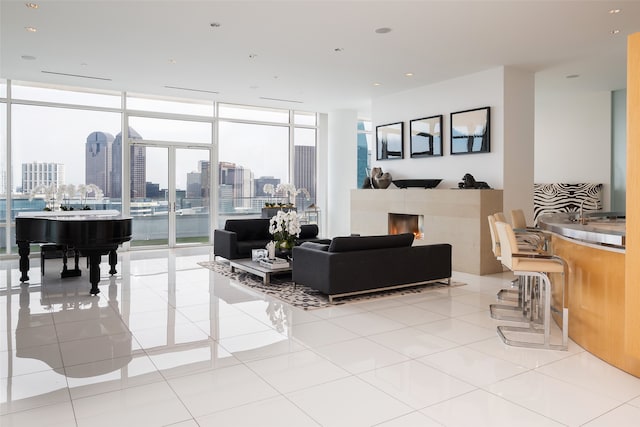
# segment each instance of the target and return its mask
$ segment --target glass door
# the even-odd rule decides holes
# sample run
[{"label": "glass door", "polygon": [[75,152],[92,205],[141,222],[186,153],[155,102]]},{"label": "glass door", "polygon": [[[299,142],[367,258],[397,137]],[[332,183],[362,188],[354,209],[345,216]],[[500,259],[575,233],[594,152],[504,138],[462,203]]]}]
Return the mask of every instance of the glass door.
[{"label": "glass door", "polygon": [[175,147],[175,168],[173,192],[175,201],[175,245],[200,243],[205,244],[209,243],[210,228],[210,184],[211,180],[210,153],[210,148],[179,148]]},{"label": "glass door", "polygon": [[130,213],[133,219],[133,227],[132,246],[166,246],[171,247],[188,244],[209,243],[210,215],[210,148],[195,148],[169,144],[143,143],[137,142],[131,145],[130,160],[130,186],[131,190]]},{"label": "glass door", "polygon": [[175,194],[169,188],[170,163],[169,158],[169,147],[158,146],[139,143],[131,144],[130,153],[130,169],[129,173],[130,193],[130,214],[132,218],[132,235],[131,246],[168,246],[170,241],[169,220],[173,205],[169,195]]}]

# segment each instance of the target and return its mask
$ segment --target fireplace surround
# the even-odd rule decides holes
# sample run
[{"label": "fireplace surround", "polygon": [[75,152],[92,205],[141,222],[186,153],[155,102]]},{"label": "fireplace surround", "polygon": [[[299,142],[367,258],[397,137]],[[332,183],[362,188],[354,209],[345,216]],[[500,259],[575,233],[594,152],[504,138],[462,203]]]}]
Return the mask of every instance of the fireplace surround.
[{"label": "fireplace surround", "polygon": [[452,269],[456,271],[482,275],[502,272],[502,266],[496,259],[491,249],[491,241],[487,219],[488,215],[503,210],[503,190],[493,189],[421,189],[417,188],[397,189],[390,188],[383,190],[359,189],[350,191],[350,232],[364,236],[389,234],[389,213],[419,215],[423,217],[422,231],[423,239],[414,241],[413,245],[423,245],[441,243],[448,243],[452,245]]}]

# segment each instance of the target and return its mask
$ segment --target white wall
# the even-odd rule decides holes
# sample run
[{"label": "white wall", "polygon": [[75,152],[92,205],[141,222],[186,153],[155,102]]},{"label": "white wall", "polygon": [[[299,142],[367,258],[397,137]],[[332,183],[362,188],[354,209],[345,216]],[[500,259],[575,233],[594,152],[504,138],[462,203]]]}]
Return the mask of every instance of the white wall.
[{"label": "white wall", "polygon": [[[503,189],[503,119],[503,68],[501,67],[479,73],[473,74],[408,91],[377,98],[372,101],[372,119],[375,132],[375,126],[401,121],[405,122],[404,150],[405,154],[404,159],[392,160],[375,160],[375,152],[371,163],[390,173],[394,179],[411,178],[439,178],[444,179],[438,188],[455,188],[465,173],[471,173],[477,180],[486,181],[492,188]],[[491,153],[461,155],[450,155],[450,112],[491,106],[491,120],[490,125]],[[443,114],[443,156],[428,158],[409,158],[409,121],[414,119]]]},{"label": "white wall", "polygon": [[[568,92],[546,91],[536,86],[532,74],[507,67],[500,67],[408,91],[375,98],[372,103],[372,118],[374,126],[401,121],[405,123],[405,157],[400,160],[375,160],[374,152],[372,163],[392,175],[394,179],[411,178],[443,178],[439,188],[456,188],[463,175],[469,171],[478,180],[486,181],[492,188],[504,189],[504,211],[519,207],[524,208],[530,218],[532,211],[532,183],[569,182],[600,182],[604,184],[603,201],[605,210],[610,210],[611,156],[611,92]],[[328,192],[329,236],[349,233],[348,191],[355,187],[357,113],[339,111],[329,115],[329,175]],[[449,137],[450,113],[485,106],[491,106],[491,152],[486,154],[450,155]],[[443,156],[430,158],[409,158],[409,120],[443,114]]]},{"label": "white wall", "polygon": [[328,114],[328,131],[327,174],[326,178],[327,186],[327,207],[326,211],[327,221],[327,231],[324,235],[330,237],[350,235],[350,190],[356,188],[357,172],[357,121],[358,115],[356,110],[337,110]]},{"label": "white wall", "polygon": [[552,183],[556,182],[573,183],[603,183],[603,210],[610,210],[611,170],[611,92],[606,91],[592,92],[538,92],[536,96],[535,115],[535,149],[534,178],[536,183]]},{"label": "white wall", "polygon": [[535,81],[533,73],[512,68],[506,68],[504,78],[504,110],[503,114],[504,126],[504,153],[503,164],[504,180],[503,211],[508,214],[513,209],[522,209],[525,213],[528,224],[533,224],[534,166],[534,137]]},{"label": "white wall", "polygon": [[[516,208],[523,208],[531,222],[533,215],[533,187],[534,177],[533,160],[534,128],[534,75],[530,72],[509,67],[500,67],[493,69],[419,88],[414,90],[377,98],[373,104],[373,123],[377,125],[400,121],[405,122],[405,158],[397,160],[382,160],[374,162],[395,178],[443,178],[439,188],[455,188],[465,173],[471,173],[478,181],[486,181],[492,188],[504,190],[503,211],[508,212]],[[490,133],[491,153],[450,155],[450,113],[485,106],[491,107]],[[409,122],[414,118],[443,114],[443,157],[410,159]]]}]

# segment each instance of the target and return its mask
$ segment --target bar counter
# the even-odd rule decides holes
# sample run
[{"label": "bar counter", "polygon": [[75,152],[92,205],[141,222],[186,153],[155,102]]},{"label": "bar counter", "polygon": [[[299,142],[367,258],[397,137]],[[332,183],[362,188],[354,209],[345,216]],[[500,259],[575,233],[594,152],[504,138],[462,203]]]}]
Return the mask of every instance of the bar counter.
[{"label": "bar counter", "polygon": [[[551,234],[550,251],[564,259],[567,263],[566,291],[565,302],[569,309],[569,337],[586,350],[607,362],[635,376],[640,377],[640,354],[634,353],[625,342],[625,328],[640,328],[640,325],[625,324],[625,216],[614,213],[599,213],[581,217],[575,214],[552,214],[542,215],[538,220],[539,227]],[[554,294],[555,303],[559,304],[561,296],[559,292]],[[558,278],[554,278],[554,283],[559,283]]]}]

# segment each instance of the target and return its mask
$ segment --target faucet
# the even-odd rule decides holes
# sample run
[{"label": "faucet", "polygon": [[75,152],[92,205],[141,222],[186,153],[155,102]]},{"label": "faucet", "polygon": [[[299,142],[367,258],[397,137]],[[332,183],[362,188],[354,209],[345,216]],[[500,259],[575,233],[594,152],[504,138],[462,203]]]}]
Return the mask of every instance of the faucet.
[{"label": "faucet", "polygon": [[580,213],[579,217],[580,219],[580,223],[583,225],[587,224],[587,220],[584,214],[584,204],[586,201],[587,200],[583,200],[580,205]]}]

